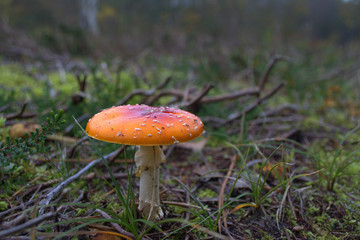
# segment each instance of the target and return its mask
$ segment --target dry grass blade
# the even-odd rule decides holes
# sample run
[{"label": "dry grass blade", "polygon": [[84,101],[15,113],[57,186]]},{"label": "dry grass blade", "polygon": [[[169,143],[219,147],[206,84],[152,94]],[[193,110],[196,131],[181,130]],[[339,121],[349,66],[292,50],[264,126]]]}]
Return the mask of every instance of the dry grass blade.
[{"label": "dry grass blade", "polygon": [[243,203],[245,204],[241,204],[235,207],[230,213],[231,214],[242,208],[250,206],[251,207],[255,207],[255,208],[257,207],[255,203]]},{"label": "dry grass blade", "polygon": [[29,185],[40,179],[42,176],[39,176],[37,177],[32,180],[26,185],[22,187],[17,191],[13,194],[13,198],[14,198],[18,195]]},{"label": "dry grass blade", "polygon": [[[235,166],[235,163],[237,159],[237,155],[235,155],[231,158],[231,162],[229,168],[229,169],[222,185],[220,191],[219,196],[218,207],[219,211],[221,210],[224,205],[224,196],[226,185],[231,174],[232,173]],[[222,212],[222,213],[224,220],[224,225],[227,229],[228,226],[226,217],[227,215],[225,211]],[[218,225],[218,229],[220,233],[221,231],[221,224],[222,226],[221,218],[219,218]]]},{"label": "dry grass blade", "polygon": [[223,235],[210,230],[206,228],[196,224],[195,223],[192,227],[197,229],[201,231],[218,239],[227,240],[229,240],[229,237]]},{"label": "dry grass blade", "polygon": [[291,186],[289,183],[286,188],[284,195],[283,193],[283,198],[279,207],[276,213],[276,223],[279,230],[281,229],[280,226],[279,222],[281,221],[283,216],[282,215],[283,207],[285,206],[287,195],[288,197],[288,193],[291,187]]},{"label": "dry grass blade", "polygon": [[[112,226],[124,237],[128,239],[135,239],[135,236],[131,233],[128,232],[123,229],[116,223],[111,223]],[[94,210],[98,213],[103,217],[107,219],[111,219],[111,218],[108,214],[103,211],[99,209]]]}]

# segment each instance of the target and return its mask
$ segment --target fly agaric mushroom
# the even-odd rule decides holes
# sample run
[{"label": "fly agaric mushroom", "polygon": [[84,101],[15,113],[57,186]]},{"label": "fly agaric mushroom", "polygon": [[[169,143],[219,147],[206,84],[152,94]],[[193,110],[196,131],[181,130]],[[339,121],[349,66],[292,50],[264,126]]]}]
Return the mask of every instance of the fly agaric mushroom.
[{"label": "fly agaric mushroom", "polygon": [[107,142],[139,146],[139,150],[135,153],[135,161],[137,168],[136,173],[140,178],[139,210],[143,212],[150,220],[161,219],[164,215],[160,206],[159,193],[159,165],[165,161],[165,156],[160,146],[174,144],[189,141],[199,136],[204,131],[204,126],[200,118],[188,112],[178,109],[166,107],[153,107],[145,105],[128,105],[109,108],[102,111],[90,119],[86,127],[86,132],[90,137]]}]

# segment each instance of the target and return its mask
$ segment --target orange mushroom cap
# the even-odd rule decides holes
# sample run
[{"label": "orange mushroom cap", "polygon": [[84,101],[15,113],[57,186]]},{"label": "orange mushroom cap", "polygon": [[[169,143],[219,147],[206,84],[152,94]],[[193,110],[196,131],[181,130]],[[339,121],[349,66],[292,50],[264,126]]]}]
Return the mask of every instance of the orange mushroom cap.
[{"label": "orange mushroom cap", "polygon": [[181,110],[168,107],[153,107],[145,105],[127,105],[108,108],[93,116],[89,121],[86,127],[86,131],[89,136],[96,139],[108,142],[130,145],[141,145],[146,146],[163,145],[167,145],[176,143],[189,141],[199,136],[204,131],[204,126],[200,118],[186,111]]}]

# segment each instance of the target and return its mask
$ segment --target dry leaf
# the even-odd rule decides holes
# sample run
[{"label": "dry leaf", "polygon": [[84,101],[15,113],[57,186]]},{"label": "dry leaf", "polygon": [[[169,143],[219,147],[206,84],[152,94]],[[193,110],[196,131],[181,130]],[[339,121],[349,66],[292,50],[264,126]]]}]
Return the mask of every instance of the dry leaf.
[{"label": "dry leaf", "polygon": [[25,133],[26,134],[30,135],[30,132],[32,132],[36,130],[37,129],[41,130],[41,126],[38,124],[31,124],[25,125],[22,123],[16,123],[18,124],[14,124],[11,128],[9,134],[11,138],[21,138],[25,137]]},{"label": "dry leaf", "polygon": [[269,160],[265,166],[264,165],[263,171],[265,172],[269,172],[272,168],[271,174],[273,177],[277,178],[279,176],[283,176],[284,170],[284,168],[282,164],[279,165],[274,168],[273,168],[275,165],[276,164],[272,164]]},{"label": "dry leaf", "polygon": [[196,141],[180,143],[175,146],[180,147],[192,150],[195,152],[201,152],[206,144],[208,140],[209,139],[205,138],[199,141]]}]

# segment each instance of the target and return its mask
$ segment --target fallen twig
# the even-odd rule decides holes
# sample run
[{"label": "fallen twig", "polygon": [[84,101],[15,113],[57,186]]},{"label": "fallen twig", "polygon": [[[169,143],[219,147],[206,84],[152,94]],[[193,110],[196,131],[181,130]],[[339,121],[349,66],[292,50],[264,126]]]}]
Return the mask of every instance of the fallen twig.
[{"label": "fallen twig", "polygon": [[200,109],[201,105],[200,101],[205,97],[205,95],[215,86],[212,84],[207,85],[209,86],[204,87],[202,91],[194,98],[189,101],[190,102],[185,103],[184,107],[187,109],[189,109],[193,112],[197,112]]},{"label": "fallen twig", "polygon": [[19,224],[23,222],[27,219],[28,215],[27,217],[28,212],[26,211],[24,211],[24,212],[16,217],[10,221],[2,223],[1,226],[2,229],[9,228],[10,228]]},{"label": "fallen twig", "polygon": [[34,203],[35,201],[36,200],[32,200],[27,202],[26,203],[12,208],[7,210],[0,213],[0,222],[2,219],[2,217],[7,216],[13,212],[13,211],[24,208]]},{"label": "fallen twig", "polygon": [[117,101],[116,105],[123,105],[127,103],[133,97],[138,95],[147,97],[153,95],[155,93],[155,89],[146,90],[140,89],[136,89],[122,99],[118,102]]},{"label": "fallen twig", "polygon": [[50,212],[42,215],[41,215],[38,217],[25,223],[11,228],[0,232],[0,238],[1,238],[8,235],[13,234],[17,232],[22,231],[26,229],[35,225],[37,225],[42,222],[47,220],[48,219],[54,217],[58,213],[54,212]]},{"label": "fallen twig", "polygon": [[283,115],[288,115],[289,112],[294,113],[298,112],[299,108],[300,107],[294,104],[284,104],[278,107],[269,109],[259,114],[260,117],[268,117],[282,114]]},{"label": "fallen twig", "polygon": [[173,96],[177,98],[177,99],[181,99],[183,97],[184,93],[182,90],[172,89],[165,89],[161,91],[158,91],[160,92],[156,95],[155,95],[147,100],[146,104],[151,105],[154,103],[159,99],[164,96]]},{"label": "fallen twig", "polygon": [[79,91],[71,96],[72,100],[72,103],[76,105],[82,102],[86,97],[85,91],[86,85],[87,75],[79,76],[81,75],[76,75],[76,79],[79,86]]},{"label": "fallen twig", "polygon": [[253,110],[254,109],[259,105],[279,91],[284,85],[284,84],[285,83],[281,82],[269,92],[265,95],[259,98],[253,103],[243,110],[243,111],[233,115],[229,117],[226,121],[224,125],[228,124],[238,119],[244,115],[245,114]]},{"label": "fallen twig", "polygon": [[[77,122],[80,122],[90,117],[89,113],[86,113],[80,116],[81,117],[76,118]],[[70,123],[72,124],[68,124],[70,125],[63,130],[65,131],[63,132],[68,133],[74,128],[75,124],[76,123]]]},{"label": "fallen twig", "polygon": [[69,150],[67,154],[67,156],[69,159],[74,156],[75,151],[78,146],[89,139],[87,138],[89,137],[85,136],[83,137],[77,141],[73,145]]},{"label": "fallen twig", "polygon": [[254,120],[250,122],[250,125],[254,126],[255,125],[272,124],[272,123],[281,124],[279,123],[283,124],[286,122],[298,122],[304,119],[304,117],[300,115],[291,115],[293,116],[279,117],[273,117],[259,118]]},{"label": "fallen twig", "polygon": [[166,87],[168,84],[172,79],[172,77],[170,76],[168,77],[159,85],[154,89],[156,90],[160,90]]},{"label": "fallen twig", "polygon": [[[116,150],[113,156],[109,157],[108,163],[110,163],[114,162],[117,157],[124,151],[125,151],[125,147],[127,146],[123,145],[117,150]],[[126,163],[129,161],[126,159],[124,160],[120,160],[121,162]]]},{"label": "fallen twig", "polygon": [[[282,82],[276,86],[269,92],[263,96],[258,98],[241,112],[231,114],[227,119],[220,118],[211,116],[205,117],[202,118],[203,121],[213,125],[216,128],[220,127],[225,126],[240,118],[260,105],[266,100],[272,96],[276,93],[283,87],[284,83]],[[255,89],[245,89],[241,95],[239,91],[235,96],[239,97],[247,95],[253,95],[258,94]],[[204,104],[205,103],[209,103],[219,96],[215,96],[217,97],[208,97],[203,99]],[[226,100],[230,98],[230,95],[222,95],[222,99],[219,100]]]},{"label": "fallen twig", "polygon": [[147,98],[155,94],[155,92],[162,89],[170,82],[171,78],[172,77],[168,77],[160,84],[154,88],[148,90],[138,89],[133,90],[133,91],[118,102],[117,101],[116,105],[123,105],[129,101],[133,97],[138,95],[143,96],[146,98],[142,100],[142,103],[150,104],[147,102]]},{"label": "fallen twig", "polygon": [[278,55],[274,55],[276,56],[272,57],[265,68],[265,70],[260,80],[259,86],[259,90],[262,91],[265,85],[268,80],[270,73],[274,67],[276,63],[280,60],[289,60],[289,58],[284,56]]},{"label": "fallen twig", "polygon": [[36,116],[38,114],[34,113],[24,113],[28,103],[26,101],[22,106],[19,112],[18,113],[10,114],[6,115],[5,117],[7,121],[14,119],[21,118],[19,119],[24,118],[31,118]]},{"label": "fallen twig", "polygon": [[[5,237],[1,240],[28,240],[32,239],[28,236],[7,236],[9,237]],[[41,238],[37,238],[37,240],[45,239],[45,237]]]},{"label": "fallen twig", "polygon": [[247,88],[249,89],[244,89],[231,93],[218,95],[216,96],[212,96],[204,97],[201,101],[202,104],[206,104],[223,101],[232,100],[245,96],[250,96],[255,95],[255,96],[259,95],[259,90],[256,88]]},{"label": "fallen twig", "polygon": [[[260,93],[258,88],[252,88],[244,89],[231,93],[223,94],[215,96],[206,96],[208,93],[214,86],[212,83],[206,86],[198,93],[195,92],[195,90],[188,87],[184,90],[172,89],[162,89],[170,82],[171,78],[169,77],[162,83],[158,86],[149,90],[137,89],[134,90],[117,103],[117,105],[122,105],[129,101],[132,98],[137,95],[144,96],[140,103],[143,103],[148,105],[152,105],[156,102],[162,97],[167,96],[172,96],[176,99],[170,102],[171,103],[183,108],[187,109],[192,112],[196,112],[199,111],[202,105],[221,101],[232,100],[242,97],[247,96],[259,96]],[[196,97],[189,97],[190,93]],[[176,103],[181,100],[182,98],[182,103]]]},{"label": "fallen twig", "polygon": [[[85,167],[72,176],[68,178],[62,182],[56,187],[47,194],[45,199],[41,200],[39,204],[41,206],[43,206],[39,211],[40,214],[43,214],[44,210],[44,206],[48,205],[52,199],[53,199],[60,194],[63,189],[68,185],[77,179],[93,167],[98,164],[102,161],[102,158],[98,158],[85,166]],[[118,154],[118,150],[115,151],[108,154],[103,157],[106,161],[107,160],[111,158],[115,155]]]}]

